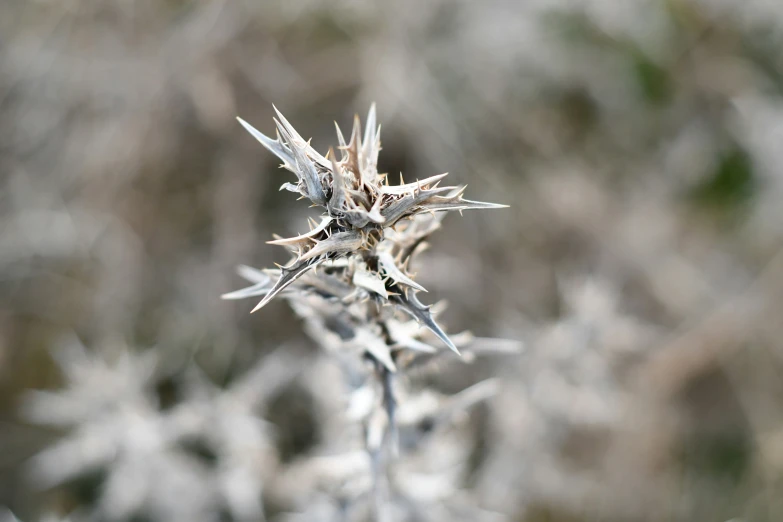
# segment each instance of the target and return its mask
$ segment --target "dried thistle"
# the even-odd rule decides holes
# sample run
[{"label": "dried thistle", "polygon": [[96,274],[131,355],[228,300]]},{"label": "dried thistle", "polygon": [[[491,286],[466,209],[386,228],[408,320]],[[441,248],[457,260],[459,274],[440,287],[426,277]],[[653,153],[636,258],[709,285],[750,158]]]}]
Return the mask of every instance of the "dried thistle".
[{"label": "dried thistle", "polygon": [[[380,126],[376,122],[375,104],[370,107],[363,138],[359,118],[355,117],[350,140],[347,145],[340,129],[336,124],[340,160],[332,147],[324,157],[311,147],[276,108],[277,140],[267,137],[242,119],[237,119],[256,139],[283,162],[282,167],[296,174],[298,183],[284,183],[281,188],[300,194],[326,211],[320,223],[312,223],[309,233],[287,239],[279,238],[269,243],[286,247],[294,255],[289,263],[277,269],[254,273],[244,267],[239,273],[256,284],[248,288],[224,295],[226,300],[263,295],[254,312],[299,280],[298,289],[341,300],[345,305],[369,299],[382,306],[391,305],[406,312],[433,332],[452,350],[459,353],[455,345],[433,319],[430,309],[419,301],[416,294],[425,290],[407,270],[412,258],[428,236],[441,225],[436,212],[505,207],[501,205],[463,199],[464,186],[438,186],[447,174],[436,175],[417,182],[390,186],[387,174],[378,174],[377,164],[380,148]],[[324,269],[321,274],[302,278],[320,264]],[[388,353],[374,355],[388,364],[390,358]],[[402,343],[400,347],[414,350],[422,347]],[[415,219],[422,214],[431,214],[431,220]],[[401,344],[390,338],[391,346]]]},{"label": "dried thistle", "polygon": [[289,263],[276,269],[258,270],[241,265],[238,274],[252,283],[250,287],[223,295],[224,299],[263,297],[253,311],[260,309],[277,295],[285,297],[304,320],[308,333],[323,347],[343,360],[352,353],[370,363],[370,375],[346,369],[346,377],[369,405],[360,415],[364,428],[364,444],[371,461],[375,510],[380,517],[389,496],[388,459],[399,451],[397,411],[394,376],[399,370],[422,364],[444,352],[436,347],[438,339],[459,355],[461,346],[470,350],[473,339],[468,332],[449,337],[435,320],[436,310],[419,302],[417,294],[427,290],[415,281],[410,266],[417,253],[421,252],[429,235],[440,227],[445,212],[484,208],[502,208],[506,206],[463,199],[464,186],[439,186],[446,173],[412,183],[388,184],[388,176],[378,172],[377,164],[380,148],[380,127],[372,104],[363,136],[357,115],[348,143],[337,125],[339,159],[333,147],[323,156],[311,147],[276,108],[277,137],[272,140],[240,118],[239,122],[263,145],[282,161],[282,167],[297,175],[297,184],[285,183],[280,187],[299,194],[325,210],[320,222],[310,222],[310,232],[291,238],[277,238],[269,243],[286,247],[292,255]]}]

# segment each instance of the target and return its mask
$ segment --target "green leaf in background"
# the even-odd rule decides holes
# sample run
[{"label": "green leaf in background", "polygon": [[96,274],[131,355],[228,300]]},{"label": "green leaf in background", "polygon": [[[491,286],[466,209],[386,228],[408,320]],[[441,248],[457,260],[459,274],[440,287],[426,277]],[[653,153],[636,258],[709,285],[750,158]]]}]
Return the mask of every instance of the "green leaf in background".
[{"label": "green leaf in background", "polygon": [[695,204],[730,213],[740,209],[752,196],[755,190],[755,179],[751,160],[747,152],[737,144],[725,153],[719,161],[715,170],[704,182],[695,188],[691,195]]},{"label": "green leaf in background", "polygon": [[646,55],[637,49],[631,49],[631,54],[633,62],[633,72],[642,94],[645,100],[651,104],[656,105],[664,104],[671,99],[672,91],[671,82],[667,71],[662,67],[654,62]]}]

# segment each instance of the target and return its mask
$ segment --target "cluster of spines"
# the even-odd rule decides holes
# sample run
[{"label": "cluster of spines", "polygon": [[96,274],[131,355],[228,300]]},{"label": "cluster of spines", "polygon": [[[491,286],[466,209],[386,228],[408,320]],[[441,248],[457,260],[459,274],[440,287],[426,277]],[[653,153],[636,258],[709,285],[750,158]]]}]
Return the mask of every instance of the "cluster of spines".
[{"label": "cluster of spines", "polygon": [[[326,211],[320,223],[312,222],[308,233],[289,238],[278,237],[269,243],[286,247],[293,256],[289,263],[255,281],[254,286],[223,296],[229,298],[264,296],[253,311],[258,310],[310,271],[321,265],[334,267],[336,261],[345,258],[355,259],[368,269],[353,273],[349,283],[365,289],[384,304],[391,304],[406,312],[437,335],[452,350],[459,353],[455,345],[433,319],[430,309],[418,300],[416,293],[425,290],[408,271],[408,264],[417,247],[439,226],[440,219],[435,217],[426,228],[417,226],[414,220],[417,215],[482,208],[501,208],[506,206],[463,199],[464,186],[438,186],[447,174],[440,174],[412,183],[389,186],[388,175],[379,173],[377,168],[378,154],[380,150],[380,127],[376,121],[375,104],[369,110],[363,137],[359,117],[355,117],[350,139],[347,144],[339,127],[335,122],[340,160],[332,147],[325,156],[318,153],[275,107],[277,132],[276,139],[269,138],[242,119],[237,119],[257,140],[282,161],[281,167],[297,174],[297,184],[285,183],[280,188],[298,193]],[[402,221],[411,221],[400,227]]]}]

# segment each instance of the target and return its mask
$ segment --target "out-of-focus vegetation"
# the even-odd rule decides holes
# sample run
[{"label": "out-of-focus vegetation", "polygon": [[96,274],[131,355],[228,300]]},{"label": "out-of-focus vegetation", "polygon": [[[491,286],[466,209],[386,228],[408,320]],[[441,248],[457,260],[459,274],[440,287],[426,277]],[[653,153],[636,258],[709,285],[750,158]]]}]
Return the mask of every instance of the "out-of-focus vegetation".
[{"label": "out-of-focus vegetation", "polygon": [[[135,391],[128,374],[149,383],[153,414],[240,387],[249,368],[271,367],[287,381],[243,398],[242,411],[266,419],[271,435],[251,448],[255,466],[219,491],[259,482],[259,497],[270,519],[304,509],[295,487],[314,473],[297,467],[336,437],[333,376],[314,362],[320,357],[288,307],[277,303],[250,317],[250,302],[224,303],[219,294],[237,287],[235,265],[269,266],[286,260],[264,242],[275,233],[294,235],[310,213],[277,188],[290,177],[233,119],[237,114],[271,135],[272,102],[322,151],[333,145],[333,117],[343,125],[375,100],[383,126],[380,171],[411,180],[447,171],[477,199],[510,204],[508,211],[447,218],[418,274],[432,296],[450,302],[441,320],[453,330],[525,341],[524,355],[463,365],[452,363],[428,379],[436,389],[455,391],[488,376],[498,376],[501,392],[478,409],[431,456],[464,462],[455,487],[471,504],[518,521],[779,520],[783,517],[783,320],[783,53],[783,4],[759,0],[661,0],[356,2],[191,2],[3,1],[0,15],[0,501],[23,520],[37,520],[45,513],[65,514],[99,502],[107,482],[104,468],[59,483],[33,458],[63,435],[30,421],[30,390],[56,389],[69,382],[53,356],[75,336],[107,367],[124,360],[116,372],[92,370],[88,397]],[[237,462],[210,448],[216,437],[185,446],[203,469],[239,470]],[[234,518],[205,493],[183,518]],[[176,461],[169,500],[190,487],[188,469]],[[155,357],[154,371],[135,360]],[[275,367],[280,352],[294,356]]]}]

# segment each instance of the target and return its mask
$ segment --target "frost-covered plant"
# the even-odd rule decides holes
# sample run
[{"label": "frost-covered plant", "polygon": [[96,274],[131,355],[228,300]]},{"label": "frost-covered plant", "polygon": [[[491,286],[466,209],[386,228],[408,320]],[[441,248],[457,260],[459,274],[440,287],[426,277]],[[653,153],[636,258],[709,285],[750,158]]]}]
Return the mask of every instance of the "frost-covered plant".
[{"label": "frost-covered plant", "polygon": [[[315,151],[276,108],[277,138],[269,138],[240,118],[240,123],[263,145],[282,161],[282,167],[296,174],[298,183],[284,183],[281,188],[297,193],[325,211],[319,223],[312,222],[310,232],[288,239],[278,238],[270,243],[287,247],[293,258],[283,267],[260,271],[242,265],[238,274],[253,283],[250,287],[223,295],[227,299],[262,297],[254,312],[279,295],[287,298],[298,315],[304,319],[308,333],[344,364],[346,377],[354,384],[351,405],[352,414],[363,421],[365,447],[370,457],[374,508],[377,516],[389,516],[389,459],[399,452],[400,432],[395,376],[442,353],[438,340],[458,354],[474,341],[469,332],[449,337],[435,319],[434,309],[421,303],[416,294],[427,291],[414,278],[409,268],[431,233],[438,229],[446,211],[500,208],[505,206],[463,199],[464,186],[439,186],[446,173],[411,183],[390,186],[387,174],[379,173],[380,127],[376,122],[375,105],[371,106],[363,135],[359,118],[355,117],[350,139],[347,143],[337,125],[338,154],[332,147],[325,156]],[[354,360],[367,361],[370,374],[355,370]]]}]

